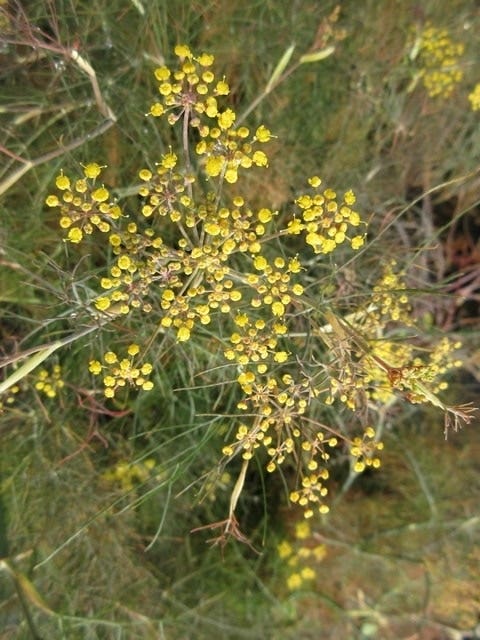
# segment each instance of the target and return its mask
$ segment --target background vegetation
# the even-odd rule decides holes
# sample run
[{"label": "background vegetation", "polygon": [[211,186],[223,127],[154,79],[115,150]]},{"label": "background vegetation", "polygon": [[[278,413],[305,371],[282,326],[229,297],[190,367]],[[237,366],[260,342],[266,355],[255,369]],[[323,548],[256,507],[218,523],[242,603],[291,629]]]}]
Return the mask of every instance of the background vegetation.
[{"label": "background vegetation", "polygon": [[[131,395],[123,408],[106,404],[90,392],[92,379],[83,362],[97,355],[90,334],[56,351],[43,366],[52,376],[53,398],[39,386],[38,369],[19,382],[18,394],[4,394],[0,425],[0,638],[134,639],[271,638],[434,639],[461,638],[477,626],[479,613],[479,437],[476,423],[444,439],[441,412],[394,405],[384,416],[382,468],[349,483],[340,465],[333,478],[331,514],[305,528],[302,514],[288,506],[284,482],[258,469],[247,477],[237,516],[253,547],[233,542],[221,550],[205,543],[212,532],[190,530],[224,519],[238,466],[219,468],[226,420],[238,398],[220,385],[222,374],[198,375],[213,368],[216,359],[206,345],[165,343],[156,362],[155,392]],[[246,121],[254,127],[263,122],[276,134],[267,181],[261,173],[247,178],[251,201],[287,212],[307,176],[317,174],[339,191],[354,188],[369,219],[369,251],[334,275],[335,263],[309,275],[308,286],[333,287],[347,297],[378,278],[380,264],[394,256],[407,272],[417,325],[434,339],[444,334],[463,340],[463,368],[450,382],[446,397],[454,404],[477,400],[480,356],[478,348],[480,131],[470,95],[479,81],[479,7],[473,0],[428,0],[420,5],[402,1],[343,1],[335,28],[335,52],[320,62],[300,66],[252,109]],[[335,1],[124,0],[0,2],[0,124],[2,132],[0,175],[0,326],[3,363],[34,346],[64,335],[85,319],[94,275],[104,273],[104,252],[92,246],[82,252],[63,242],[57,219],[44,203],[60,170],[75,171],[92,160],[108,166],[105,182],[125,207],[135,208],[138,169],[153,164],[177,139],[146,115],[157,91],[153,72],[180,42],[215,55],[215,68],[230,81],[233,106],[241,114],[261,96],[288,45],[296,44],[292,62],[322,42]],[[465,48],[453,65],[462,72],[449,95],[430,96],[424,82],[425,64],[416,48],[416,38],[429,22]],[[288,582],[293,562],[303,563],[301,548],[320,549],[312,562],[316,576],[296,589]],[[128,339],[141,338],[141,327],[127,329],[113,322],[109,330]],[[61,383],[54,376],[54,365],[61,365]],[[70,54],[77,49],[87,68]]]}]

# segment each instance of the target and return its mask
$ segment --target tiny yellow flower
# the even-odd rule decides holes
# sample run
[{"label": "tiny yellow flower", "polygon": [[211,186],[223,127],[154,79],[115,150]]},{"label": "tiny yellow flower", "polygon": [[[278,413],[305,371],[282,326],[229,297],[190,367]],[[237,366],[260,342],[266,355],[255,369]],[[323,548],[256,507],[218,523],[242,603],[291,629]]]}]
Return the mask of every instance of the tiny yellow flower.
[{"label": "tiny yellow flower", "polygon": [[168,169],[172,169],[176,166],[178,158],[176,154],[172,152],[169,152],[169,153],[162,156],[162,161],[161,163],[164,168]]},{"label": "tiny yellow flower", "polygon": [[242,314],[237,314],[237,315],[234,320],[235,324],[240,327],[244,327],[249,324],[249,320],[248,316],[244,313]]},{"label": "tiny yellow flower", "polygon": [[107,297],[99,297],[95,302],[95,306],[99,311],[103,311],[107,310],[110,306],[111,304],[111,300]]},{"label": "tiny yellow flower", "polygon": [[221,228],[217,223],[213,222],[209,222],[204,225],[205,232],[209,235],[214,236],[215,236],[219,235],[221,231]]},{"label": "tiny yellow flower", "polygon": [[307,522],[303,521],[298,523],[297,524],[295,528],[295,534],[297,539],[299,540],[303,540],[307,538],[311,535],[311,531],[310,524]]},{"label": "tiny yellow flower", "polygon": [[472,111],[475,111],[480,110],[480,83],[477,83],[473,90],[469,95],[468,98],[470,102]]},{"label": "tiny yellow flower", "polygon": [[129,345],[127,351],[127,352],[130,356],[134,356],[138,354],[140,350],[140,348],[138,344],[132,343],[134,344]]},{"label": "tiny yellow flower", "polygon": [[268,142],[271,138],[272,136],[270,131],[263,125],[262,125],[256,130],[255,134],[255,138],[260,142],[263,143]]},{"label": "tiny yellow flower", "polygon": [[308,183],[314,188],[318,188],[321,184],[322,181],[321,180],[318,176],[314,176],[308,179]]},{"label": "tiny yellow flower", "polygon": [[197,62],[202,66],[204,67],[208,67],[212,65],[214,61],[214,56],[210,54],[204,53],[201,54],[201,55],[196,58]]},{"label": "tiny yellow flower", "polygon": [[77,244],[81,242],[83,238],[83,233],[81,229],[77,227],[71,228],[68,234],[67,237],[69,241],[75,244]]},{"label": "tiny yellow flower", "polygon": [[139,172],[139,176],[142,181],[148,181],[152,178],[152,174],[153,175],[151,171],[147,169],[143,169]]},{"label": "tiny yellow flower", "polygon": [[362,473],[365,469],[366,465],[365,464],[362,460],[357,460],[354,465],[354,471],[357,473]]},{"label": "tiny yellow flower", "polygon": [[319,561],[323,560],[326,555],[326,546],[322,544],[313,548],[313,555],[316,560]]},{"label": "tiny yellow flower", "polygon": [[161,95],[165,97],[169,96],[172,92],[172,86],[170,82],[164,82],[159,85],[158,89]]},{"label": "tiny yellow flower", "polygon": [[108,364],[112,364],[116,363],[118,359],[116,354],[113,352],[109,351],[104,354],[104,361]]},{"label": "tiny yellow flower", "polygon": [[70,182],[69,178],[61,173],[56,179],[56,185],[58,189],[63,190],[70,189]]},{"label": "tiny yellow flower", "polygon": [[310,567],[304,567],[301,571],[301,576],[303,580],[313,580],[316,576],[316,574],[314,570]]},{"label": "tiny yellow flower", "polygon": [[190,49],[187,45],[184,45],[180,44],[175,46],[174,51],[177,56],[181,58],[191,58],[192,56]]},{"label": "tiny yellow flower", "polygon": [[155,116],[153,117],[158,117],[162,116],[165,112],[163,105],[157,102],[153,104],[152,104],[149,111],[150,115]]},{"label": "tiny yellow flower", "polygon": [[238,381],[240,385],[248,385],[252,384],[255,380],[255,375],[254,373],[250,371],[245,371],[247,372],[243,372],[238,376],[237,381]]},{"label": "tiny yellow flower", "polygon": [[231,109],[226,109],[225,111],[219,114],[217,119],[220,129],[225,130],[231,128],[236,118],[235,112]]},{"label": "tiny yellow flower", "polygon": [[50,207],[55,207],[59,205],[61,203],[56,195],[50,195],[46,198],[45,203]]},{"label": "tiny yellow flower", "polygon": [[293,591],[297,589],[301,586],[302,582],[302,578],[299,573],[294,573],[289,576],[287,580],[287,586],[290,591]]},{"label": "tiny yellow flower", "polygon": [[175,298],[175,294],[173,290],[169,289],[165,289],[162,295],[162,300],[169,302],[173,301]]},{"label": "tiny yellow flower", "polygon": [[288,222],[287,229],[288,233],[292,234],[293,235],[297,235],[301,233],[301,232],[305,227],[305,226],[300,219],[294,218]]},{"label": "tiny yellow flower", "polygon": [[89,370],[93,375],[97,375],[101,373],[102,367],[101,363],[97,360],[91,360],[89,364]]},{"label": "tiny yellow flower", "polygon": [[122,270],[127,270],[131,267],[132,262],[129,256],[127,255],[124,255],[120,256],[117,262],[118,267]]},{"label": "tiny yellow flower", "polygon": [[364,236],[355,236],[351,241],[351,245],[352,249],[357,250],[363,246],[365,242]]},{"label": "tiny yellow flower", "polygon": [[272,211],[268,210],[270,209],[263,208],[258,212],[258,217],[259,221],[265,224],[271,221],[273,217]]},{"label": "tiny yellow flower", "polygon": [[100,174],[103,167],[102,167],[96,163],[88,163],[84,168],[84,175],[88,178],[93,179],[97,178]]},{"label": "tiny yellow flower", "polygon": [[238,172],[236,167],[232,166],[231,166],[229,167],[228,167],[225,173],[225,179],[227,183],[233,184],[237,182],[238,178]]},{"label": "tiny yellow flower", "polygon": [[274,316],[279,317],[283,316],[285,312],[285,307],[283,303],[279,301],[275,301],[272,305],[272,312]]},{"label": "tiny yellow flower", "polygon": [[259,255],[257,256],[256,256],[253,262],[255,268],[260,271],[264,271],[268,266],[268,263],[264,256]]},{"label": "tiny yellow flower", "polygon": [[178,342],[185,342],[189,340],[191,333],[190,329],[186,326],[184,325],[179,328],[177,332],[177,338]]},{"label": "tiny yellow flower", "polygon": [[277,549],[278,554],[281,559],[284,559],[292,555],[293,551],[293,549],[291,545],[288,541],[284,540],[282,542],[278,544]]},{"label": "tiny yellow flower", "polygon": [[[205,112],[208,117],[213,118],[217,116],[218,112],[217,100],[213,97],[209,96],[206,101],[206,107]],[[212,131],[210,131],[211,136],[212,135]]]},{"label": "tiny yellow flower", "polygon": [[258,151],[255,151],[252,157],[253,162],[256,166],[260,166],[267,167],[268,165],[268,159],[265,153],[262,151],[256,150]]},{"label": "tiny yellow flower", "polygon": [[207,161],[205,166],[205,170],[208,176],[215,177],[219,175],[224,165],[224,161],[223,157],[219,156],[212,156],[207,159]]},{"label": "tiny yellow flower", "polygon": [[228,95],[230,90],[228,84],[223,80],[218,82],[215,88],[215,94],[218,95]]},{"label": "tiny yellow flower", "polygon": [[165,66],[163,66],[156,69],[155,68],[154,74],[156,79],[160,82],[162,82],[166,80],[170,77],[171,73],[169,69]]},{"label": "tiny yellow flower", "polygon": [[87,183],[85,179],[78,179],[75,183],[74,187],[76,192],[79,193],[84,193],[87,191],[88,187]]},{"label": "tiny yellow flower", "polygon": [[109,191],[103,186],[93,191],[91,195],[93,200],[97,202],[103,202],[109,199]]},{"label": "tiny yellow flower", "polygon": [[236,130],[236,132],[238,137],[242,139],[246,139],[250,134],[250,132],[248,128],[244,126],[240,127]]}]

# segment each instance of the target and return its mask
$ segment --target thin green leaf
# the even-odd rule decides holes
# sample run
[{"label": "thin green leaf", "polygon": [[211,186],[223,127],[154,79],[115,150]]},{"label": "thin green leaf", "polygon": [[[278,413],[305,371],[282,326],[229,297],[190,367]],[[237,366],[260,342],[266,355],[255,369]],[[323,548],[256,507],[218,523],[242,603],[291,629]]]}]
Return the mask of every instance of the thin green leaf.
[{"label": "thin green leaf", "polygon": [[335,50],[335,46],[330,46],[321,50],[311,53],[304,54],[299,60],[300,64],[310,63],[320,61],[328,57],[333,54]]},{"label": "thin green leaf", "polygon": [[34,353],[24,364],[5,380],[0,383],[0,394],[8,389],[26,376],[58,349],[71,343],[91,333],[108,322],[109,318],[107,315],[104,320],[97,325],[94,325],[68,337],[53,342],[46,345],[32,348],[23,353],[7,359],[0,366],[4,366],[22,359],[32,352]]},{"label": "thin green leaf", "polygon": [[419,34],[419,36],[417,36],[413,45],[408,55],[409,59],[413,62],[417,57],[420,51],[422,44],[422,38]]},{"label": "thin green leaf", "polygon": [[278,81],[282,74],[286,68],[293,54],[295,47],[293,43],[284,53],[282,57],[278,63],[269,80],[267,84],[265,89],[265,93],[269,93],[274,87]]},{"label": "thin green leaf", "polygon": [[6,379],[0,383],[0,394],[4,392],[19,381],[25,377],[51,355],[55,351],[65,344],[61,341],[56,341],[36,353],[32,356],[20,367],[15,371]]},{"label": "thin green leaf", "polygon": [[9,562],[2,560],[0,563],[0,570],[5,570],[11,577],[17,585],[22,595],[36,607],[49,615],[54,615],[54,613],[45,602],[31,581],[22,573],[13,568]]}]

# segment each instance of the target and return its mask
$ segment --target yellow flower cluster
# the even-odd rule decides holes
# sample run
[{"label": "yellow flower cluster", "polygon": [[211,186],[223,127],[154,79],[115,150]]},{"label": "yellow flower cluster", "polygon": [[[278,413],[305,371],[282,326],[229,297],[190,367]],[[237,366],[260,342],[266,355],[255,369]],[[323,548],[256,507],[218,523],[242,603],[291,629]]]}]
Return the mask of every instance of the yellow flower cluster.
[{"label": "yellow flower cluster", "polygon": [[166,66],[159,67],[155,72],[162,101],[151,105],[150,114],[157,117],[162,116],[168,112],[168,121],[172,126],[183,116],[185,128],[189,126],[197,130],[200,140],[196,146],[195,152],[202,160],[206,175],[212,177],[220,176],[230,183],[235,183],[238,178],[238,170],[242,168],[247,169],[253,166],[265,167],[269,164],[266,154],[255,146],[270,141],[271,132],[265,126],[259,126],[253,136],[246,126],[235,127],[236,115],[232,108],[221,109],[216,98],[220,96],[227,96],[230,90],[224,79],[218,80],[210,69],[214,61],[214,56],[205,53],[195,57],[186,45],[178,45],[175,49],[175,53],[180,60],[179,69],[173,72]]},{"label": "yellow flower cluster", "polygon": [[34,384],[35,389],[50,398],[56,397],[58,391],[63,388],[65,383],[62,378],[62,371],[60,365],[55,365],[50,372],[46,369],[41,369],[36,375],[36,380]]},{"label": "yellow flower cluster", "polygon": [[68,229],[67,240],[73,243],[80,243],[85,234],[90,235],[95,228],[104,233],[109,233],[111,226],[111,221],[120,218],[122,214],[121,210],[117,204],[110,202],[110,192],[103,186],[96,186],[95,181],[103,169],[96,163],[90,163],[84,167],[84,177],[73,181],[62,172],[56,177],[56,186],[60,195],[49,195],[46,199],[46,204],[50,207],[60,209],[60,226],[64,229]]},{"label": "yellow flower cluster", "polygon": [[237,183],[239,168],[247,169],[253,166],[264,167],[268,166],[268,159],[264,151],[255,148],[255,144],[268,142],[271,136],[270,132],[262,126],[257,129],[253,137],[247,127],[244,126],[234,129],[235,113],[229,109],[218,116],[218,127],[211,127],[205,126],[200,128],[200,134],[205,138],[196,145],[196,153],[200,156],[205,156],[204,168],[207,175],[211,177],[223,176],[228,183]]},{"label": "yellow flower cluster", "polygon": [[[329,512],[329,507],[324,502],[324,498],[328,495],[328,490],[323,481],[329,479],[329,473],[327,469],[322,469],[319,473],[315,472],[308,475],[304,475],[301,482],[301,487],[297,490],[291,492],[289,496],[291,503],[298,503],[304,510],[304,517],[308,519],[314,515],[315,509],[321,514],[325,514]],[[332,447],[337,445],[336,439],[332,439]]]},{"label": "yellow flower cluster", "polygon": [[111,351],[106,352],[103,357],[104,364],[97,360],[90,361],[89,366],[89,370],[94,376],[103,374],[104,394],[107,398],[113,398],[117,390],[124,387],[128,384],[133,387],[140,388],[146,391],[153,389],[154,385],[152,381],[147,380],[153,369],[151,363],[145,363],[140,366],[134,365],[133,360],[140,351],[140,347],[136,344],[130,344],[127,351],[129,357],[120,360],[115,352]]},{"label": "yellow flower cluster", "polygon": [[[296,451],[302,451],[302,439],[305,435],[300,427],[305,413],[311,401],[317,394],[316,390],[311,388],[309,381],[300,377],[300,381],[295,381],[291,374],[286,373],[282,375],[277,371],[268,374],[266,364],[262,362],[254,369],[243,369],[237,379],[245,396],[237,405],[238,409],[256,417],[250,427],[242,420],[236,432],[236,441],[222,448],[224,455],[230,456],[239,451],[244,459],[248,460],[252,458],[255,450],[261,446],[265,448],[269,457],[269,462],[266,467],[269,472],[273,471]],[[312,449],[312,457],[317,456],[325,461],[329,457],[322,445]],[[318,469],[318,463],[310,463],[308,470]],[[320,433],[319,438],[323,437]]]},{"label": "yellow flower cluster", "polygon": [[[147,183],[139,192],[149,200],[142,210],[143,215],[168,215],[178,230],[178,249],[170,249],[163,240],[150,229],[140,234],[135,223],[129,223],[125,232],[116,232],[110,235],[110,243],[117,258],[108,278],[103,278],[100,285],[110,292],[96,300],[98,310],[106,311],[115,305],[119,313],[128,313],[131,308],[141,308],[145,311],[151,311],[151,302],[144,300],[149,294],[152,281],[164,288],[159,295],[164,313],[161,323],[164,328],[175,327],[178,341],[188,340],[195,323],[210,324],[212,312],[230,313],[232,306],[243,298],[242,288],[248,286],[253,292],[249,297],[252,308],[268,305],[273,316],[280,318],[285,314],[287,305],[304,292],[300,283],[290,283],[292,275],[301,272],[301,265],[298,259],[275,258],[272,265],[260,254],[262,238],[266,231],[266,225],[274,219],[274,213],[266,208],[254,211],[245,208],[243,198],[237,195],[233,198],[231,207],[217,207],[208,195],[206,203],[197,205],[186,195],[175,200],[183,190],[178,174],[171,174],[164,184],[145,169],[140,175]],[[231,270],[229,262],[235,253],[250,253],[255,273],[240,274]],[[156,173],[165,169],[162,163]],[[166,199],[162,192],[170,194]],[[282,326],[278,331],[286,331]]]},{"label": "yellow flower cluster", "polygon": [[375,430],[369,425],[364,431],[363,436],[353,438],[350,447],[350,454],[354,460],[353,467],[354,471],[358,473],[362,472],[368,467],[379,468],[381,465],[381,460],[376,455],[377,451],[383,451],[384,443],[375,439]]},{"label": "yellow flower cluster", "polygon": [[447,98],[451,96],[455,87],[463,78],[463,72],[460,66],[460,59],[464,52],[464,43],[455,43],[451,38],[447,30],[438,28],[428,24],[421,34],[419,53],[419,58],[421,66],[422,81],[427,92],[430,97],[436,97]]},{"label": "yellow flower cluster", "polygon": [[150,457],[140,462],[130,463],[125,460],[117,462],[114,468],[102,474],[102,478],[110,484],[119,485],[123,491],[130,491],[138,485],[146,482],[151,476],[156,464],[155,460]]},{"label": "yellow flower cluster", "polygon": [[[367,309],[358,316],[358,320],[350,324],[350,335],[338,328],[336,336],[338,343],[331,343],[332,363],[329,379],[330,392],[325,401],[330,405],[337,399],[353,411],[365,405],[367,400],[373,400],[380,404],[387,404],[394,399],[391,386],[388,382],[387,364],[383,369],[373,355],[384,360],[392,366],[408,363],[413,353],[413,346],[407,342],[390,341],[385,337],[390,325],[411,326],[413,321],[410,304],[402,274],[396,272],[396,260],[391,260],[384,268],[383,274],[372,288]],[[349,350],[345,351],[345,339],[352,343],[352,348],[357,357],[353,360]],[[361,360],[356,362],[360,354]]]},{"label": "yellow flower cluster", "polygon": [[412,324],[411,308],[406,289],[406,285],[403,279],[403,274],[396,272],[397,264],[395,260],[391,260],[384,269],[384,273],[377,283],[374,285],[370,308],[364,324],[363,329],[369,332],[378,331],[379,327],[384,327],[387,323],[392,321],[409,326]]},{"label": "yellow flower cluster", "polygon": [[152,305],[149,299],[150,288],[153,284],[166,283],[171,283],[173,279],[173,270],[168,271],[165,266],[168,259],[168,255],[163,245],[163,240],[154,234],[151,229],[139,230],[136,223],[130,221],[125,229],[110,234],[109,241],[113,254],[116,258],[114,263],[110,270],[110,276],[102,278],[100,282],[102,288],[110,293],[98,297],[95,302],[97,309],[101,311],[113,312],[126,315],[133,309],[140,309],[148,314],[152,309]]},{"label": "yellow flower cluster", "polygon": [[427,358],[417,355],[418,350],[422,351],[421,345],[417,348],[413,340],[407,341],[390,340],[388,336],[388,326],[393,323],[407,327],[412,325],[411,309],[403,276],[395,272],[396,263],[392,260],[385,268],[384,274],[373,288],[372,302],[370,310],[363,320],[361,328],[365,341],[359,346],[362,353],[361,368],[361,387],[366,393],[369,399],[380,405],[389,405],[400,393],[411,402],[430,402],[431,398],[427,397],[424,385],[428,385],[428,393],[435,394],[446,389],[447,383],[441,380],[450,369],[461,366],[461,362],[452,355],[462,345],[457,341],[444,338],[429,352]]},{"label": "yellow flower cluster", "polygon": [[159,83],[158,89],[161,97],[161,102],[156,102],[151,106],[150,114],[156,117],[162,116],[168,113],[168,123],[174,125],[185,113],[196,114],[202,114],[208,112],[209,117],[216,117],[218,113],[217,97],[228,95],[229,87],[225,80],[216,80],[215,75],[210,69],[214,61],[214,56],[203,52],[200,56],[194,56],[187,45],[177,45],[174,50],[175,55],[179,58],[179,67],[172,72],[167,66],[161,66],[155,70],[155,76]]},{"label": "yellow flower cluster", "polygon": [[4,393],[0,399],[0,414],[4,412],[8,408],[12,406],[15,403],[17,395],[20,393],[21,389],[20,385],[16,384],[8,388],[8,392]]},{"label": "yellow flower cluster", "polygon": [[[396,326],[409,327],[413,322],[410,304],[402,274],[396,272],[396,261],[390,261],[385,267],[383,275],[373,287],[367,311],[359,314],[356,321],[337,328],[337,338],[342,341],[341,346],[331,345],[332,361],[329,378],[330,392],[325,403],[332,404],[337,398],[353,411],[369,402],[381,406],[389,405],[400,396],[414,403],[435,403],[434,396],[448,387],[443,378],[448,371],[461,365],[461,361],[454,357],[454,352],[462,346],[459,342],[445,338],[438,342],[433,349],[422,349],[422,345],[416,345],[414,340],[394,340],[390,333]],[[427,355],[418,355],[427,350]],[[349,342],[350,348],[345,348]]]},{"label": "yellow flower cluster", "polygon": [[426,358],[415,355],[417,350],[414,344],[400,344],[388,341],[373,344],[371,353],[365,357],[366,386],[372,385],[368,395],[373,399],[383,404],[390,403],[399,393],[411,403],[427,403],[432,401],[432,397],[447,388],[448,384],[443,378],[448,371],[462,366],[462,362],[453,355],[460,348],[461,343],[445,337],[438,342]]},{"label": "yellow flower cluster", "polygon": [[60,365],[54,365],[51,370],[45,369],[40,369],[30,376],[23,379],[17,384],[11,385],[0,399],[0,413],[14,404],[19,396],[28,390],[31,383],[37,392],[51,399],[57,397],[59,391],[65,387],[65,383],[62,376],[62,370]]},{"label": "yellow flower cluster", "polygon": [[[242,395],[237,407],[236,429],[222,450],[225,457],[240,455],[246,463],[259,451],[265,456],[267,472],[273,472],[287,460],[299,462],[298,484],[289,499],[303,508],[305,517],[327,513],[328,463],[335,447],[345,444],[355,460],[355,470],[378,466],[381,447],[368,427],[361,438],[341,435],[307,418],[312,403],[332,404],[338,399],[351,411],[387,401],[399,394],[411,401],[429,401],[422,384],[433,392],[441,386],[435,381],[447,371],[451,357],[450,345],[444,344],[425,363],[417,357],[413,346],[391,339],[390,325],[411,325],[410,307],[403,278],[392,261],[366,301],[348,322],[309,300],[299,279],[308,266],[299,257],[312,252],[322,257],[345,245],[356,251],[364,245],[365,233],[358,233],[364,223],[354,208],[357,199],[351,189],[339,196],[316,176],[309,179],[309,191],[297,197],[295,211],[279,222],[278,213],[267,207],[251,208],[236,188],[241,171],[269,165],[266,153],[258,147],[270,141],[272,133],[262,124],[253,131],[237,124],[236,112],[220,103],[229,91],[228,84],[212,73],[213,55],[194,56],[188,47],[179,44],[176,48],[177,65],[173,69],[163,66],[156,70],[160,99],[151,106],[149,114],[182,126],[182,156],[169,149],[152,167],[139,170],[140,211],[126,218],[103,186],[98,186],[102,167],[94,162],[84,168],[84,178],[74,181],[61,172],[55,183],[61,195],[49,195],[47,205],[60,209],[60,226],[68,230],[67,241],[79,243],[96,228],[107,234],[111,257],[109,271],[99,280],[103,292],[95,299],[95,307],[107,316],[123,316],[138,310],[150,314],[153,324],[182,343],[208,330],[209,340],[216,339],[232,383],[239,385]],[[133,343],[122,360],[113,350],[88,364],[92,375],[103,375],[104,395],[109,398],[128,385],[142,390],[152,390],[151,363],[135,364],[141,347]],[[297,327],[306,321],[309,331],[326,321],[327,325],[317,331],[325,346],[315,347],[311,361],[298,361]],[[296,235],[307,245],[296,256],[287,243]],[[285,238],[280,251],[277,241]]]},{"label": "yellow flower cluster", "polygon": [[289,591],[295,591],[310,583],[317,577],[317,565],[325,558],[327,551],[324,544],[317,544],[312,539],[312,534],[310,525],[307,521],[303,521],[295,525],[294,541],[293,544],[284,538],[277,546],[277,550],[278,556],[282,563],[288,567],[288,574],[286,580],[287,587]]},{"label": "yellow flower cluster", "polygon": [[[305,242],[312,247],[315,253],[327,254],[333,251],[347,240],[355,251],[364,245],[364,236],[357,234],[350,238],[348,236],[349,227],[358,227],[361,222],[359,214],[350,207],[356,202],[356,198],[352,190],[345,192],[342,203],[338,204],[336,192],[328,188],[313,195],[303,195],[296,199],[296,203],[302,211],[301,219],[295,218],[289,222],[286,231],[290,234],[298,234],[305,230]],[[308,180],[311,187],[318,190],[321,184],[321,178],[314,176]]]},{"label": "yellow flower cluster", "polygon": [[368,398],[380,406],[388,406],[396,399],[395,390],[389,377],[390,370],[400,371],[401,367],[410,363],[413,355],[413,346],[409,344],[383,339],[378,340],[373,340],[369,343],[371,351],[364,359],[363,364],[363,384],[367,391]]},{"label": "yellow flower cluster", "polygon": [[350,352],[345,352],[334,350],[332,352],[332,364],[329,374],[329,392],[325,399],[325,405],[333,405],[336,399],[346,405],[350,410],[354,411],[359,407],[363,405],[364,388],[364,384],[358,368],[351,361]]},{"label": "yellow flower cluster", "polygon": [[480,83],[477,83],[472,91],[469,95],[468,97],[471,107],[472,111],[475,111],[480,110]]},{"label": "yellow flower cluster", "polygon": [[[197,178],[191,174],[188,149],[183,169],[176,154],[171,151],[163,155],[154,170],[145,168],[138,173],[142,184],[138,194],[143,198],[142,217],[149,220],[149,226],[144,230],[134,221],[110,233],[109,241],[115,258],[108,277],[101,278],[101,286],[106,292],[95,300],[97,310],[110,314],[127,314],[136,308],[148,312],[160,304],[162,311],[161,326],[166,329],[173,328],[179,342],[190,340],[195,325],[209,325],[213,313],[231,314],[244,297],[253,309],[268,308],[271,315],[278,320],[273,327],[274,334],[283,335],[287,329],[280,320],[303,292],[303,286],[290,280],[303,269],[298,258],[277,257],[270,260],[262,251],[262,245],[268,240],[267,227],[273,225],[276,213],[267,208],[254,211],[248,208],[240,195],[232,196],[230,206],[219,199],[217,190],[206,193],[202,184],[195,192]],[[235,183],[238,169],[268,165],[267,156],[253,146],[270,141],[271,132],[261,124],[252,136],[247,127],[235,127],[236,115],[230,108],[222,109],[218,98],[228,95],[229,89],[224,79],[216,80],[212,71],[213,55],[194,56],[188,47],[180,45],[174,50],[179,61],[176,71],[163,66],[155,71],[162,102],[151,106],[150,115],[166,116],[171,125],[183,118],[184,135],[192,126],[199,141],[194,150],[208,178],[217,177],[229,183]],[[67,240],[77,243],[96,226],[106,232],[111,230],[105,216],[114,219],[122,214],[116,205],[107,204],[108,192],[104,187],[94,188],[103,167],[93,162],[84,168],[85,179],[75,181],[73,189],[83,193],[83,198],[72,197],[72,181],[62,173],[57,177],[57,187],[62,193],[62,201],[55,195],[47,197],[48,205],[60,207],[60,225],[69,229]],[[353,192],[346,192],[343,205],[337,205],[335,193],[327,188],[309,207],[306,196],[298,201],[304,209],[302,227],[306,232],[306,241],[317,251],[328,253],[345,240],[348,227],[360,225],[360,217],[349,208],[356,201]],[[289,354],[283,349],[276,349],[276,340],[267,336],[273,324],[266,321],[259,338],[267,350],[261,348],[263,360],[270,354],[276,364],[284,361]],[[236,254],[250,254],[254,271],[246,274],[231,268]],[[173,226],[159,235],[153,230],[165,216]],[[294,218],[285,230],[286,234],[299,232]],[[363,236],[350,239],[353,248],[361,247]],[[314,177],[310,182],[313,187],[318,187],[320,180]],[[252,335],[250,351],[255,349]],[[234,359],[229,349],[227,358]],[[239,355],[238,363],[246,357]]]}]

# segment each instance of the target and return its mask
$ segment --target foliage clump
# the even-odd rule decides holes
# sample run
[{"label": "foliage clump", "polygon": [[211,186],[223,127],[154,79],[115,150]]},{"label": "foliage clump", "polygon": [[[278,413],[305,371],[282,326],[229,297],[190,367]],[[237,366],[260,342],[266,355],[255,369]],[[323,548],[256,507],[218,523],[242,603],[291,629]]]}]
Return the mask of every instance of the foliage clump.
[{"label": "foliage clump", "polygon": [[[163,65],[155,70],[159,95],[147,114],[180,128],[180,149],[162,154],[156,165],[139,170],[141,206],[134,216],[121,209],[101,181],[101,165],[92,162],[84,168],[82,178],[71,178],[62,171],[56,179],[58,193],[47,196],[46,205],[59,210],[61,228],[67,229],[66,241],[77,245],[97,230],[106,234],[113,259],[109,274],[100,278],[101,292],[94,301],[97,312],[109,319],[140,312],[155,330],[147,344],[127,347],[130,358],[119,359],[113,350],[88,365],[92,375],[104,374],[104,393],[109,399],[128,382],[146,391],[154,388],[152,363],[142,362],[159,332],[181,343],[213,340],[228,379],[238,388],[237,415],[233,415],[223,453],[226,463],[239,455],[244,463],[231,497],[230,510],[219,539],[239,534],[234,513],[250,460],[258,454],[268,472],[293,464],[299,471],[289,499],[302,507],[306,518],[327,513],[329,466],[333,456],[348,456],[353,473],[380,466],[383,444],[374,426],[376,412],[399,398],[412,403],[432,403],[446,411],[448,425],[468,418],[468,412],[445,406],[436,394],[446,386],[441,380],[448,369],[459,364],[452,355],[459,344],[446,338],[430,351],[410,334],[399,340],[398,333],[414,325],[405,280],[394,261],[387,263],[379,279],[348,314],[336,296],[305,288],[310,269],[335,254],[338,262],[365,245],[368,226],[356,209],[356,196],[350,188],[340,195],[315,175],[307,179],[308,189],[296,197],[294,210],[283,214],[268,207],[251,207],[241,185],[244,172],[268,168],[267,144],[275,136],[263,123],[253,129],[241,124],[233,108],[224,104],[230,90],[226,78],[217,78],[212,69],[214,58],[209,54],[194,55],[186,44],[175,47],[177,63],[173,68]],[[318,420],[315,407],[336,405],[347,411],[344,430]],[[438,33],[432,32],[423,48],[437,57]],[[316,343],[306,356],[299,356],[310,334]]]},{"label": "foliage clump", "polygon": [[464,76],[461,63],[465,48],[464,43],[453,41],[448,30],[436,27],[428,23],[417,36],[412,50],[411,57],[416,58],[422,83],[429,97],[448,99],[453,93],[456,87],[462,80]]}]

